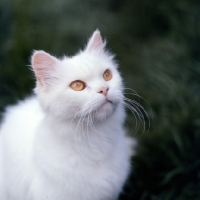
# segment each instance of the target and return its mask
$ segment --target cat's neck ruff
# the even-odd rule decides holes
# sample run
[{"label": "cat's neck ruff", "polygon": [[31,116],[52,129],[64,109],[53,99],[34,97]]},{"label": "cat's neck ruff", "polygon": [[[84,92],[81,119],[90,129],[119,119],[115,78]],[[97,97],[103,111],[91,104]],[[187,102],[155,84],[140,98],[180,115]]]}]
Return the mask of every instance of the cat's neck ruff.
[{"label": "cat's neck ruff", "polygon": [[[119,103],[112,115],[111,115],[100,121],[91,121],[88,117],[88,122],[87,119],[83,120],[81,118],[63,119],[59,118],[55,118],[55,116],[51,115],[48,114],[44,115],[43,122],[40,124],[39,129],[41,129],[41,126],[48,129],[50,134],[51,132],[55,135],[53,136],[69,140],[78,139],[74,137],[83,137],[82,139],[84,139],[83,134],[87,134],[87,137],[96,137],[100,136],[102,137],[102,131],[108,138],[108,132],[111,132],[109,137],[113,138],[113,132],[115,133],[114,129],[118,130],[122,125],[124,121],[125,115],[124,109],[122,104],[120,103]],[[57,133],[56,135],[54,134]]]},{"label": "cat's neck ruff", "polygon": [[[120,138],[124,138],[124,132],[122,127],[124,112],[122,105],[119,104],[117,108],[113,114],[104,120],[100,122],[96,122],[89,125],[85,124],[81,124],[79,120],[75,120],[72,123],[72,120],[68,120],[62,121],[54,118],[48,115],[45,117],[43,119],[39,126],[35,136],[35,143],[37,144],[37,148],[34,153],[37,157],[37,161],[43,163],[44,156],[40,152],[48,152],[49,155],[54,154],[51,152],[57,152],[56,148],[57,149],[63,149],[62,151],[58,151],[56,155],[58,162],[64,162],[59,158],[62,157],[59,152],[64,152],[65,156],[71,156],[67,153],[75,151],[80,157],[84,157],[85,162],[94,162],[101,161],[114,154],[116,145],[119,145]],[[116,134],[117,132],[121,132],[121,134]],[[49,147],[45,147],[48,144]],[[54,149],[51,148],[53,145]],[[38,158],[41,156],[41,159]],[[44,151],[43,149],[47,149]]]}]

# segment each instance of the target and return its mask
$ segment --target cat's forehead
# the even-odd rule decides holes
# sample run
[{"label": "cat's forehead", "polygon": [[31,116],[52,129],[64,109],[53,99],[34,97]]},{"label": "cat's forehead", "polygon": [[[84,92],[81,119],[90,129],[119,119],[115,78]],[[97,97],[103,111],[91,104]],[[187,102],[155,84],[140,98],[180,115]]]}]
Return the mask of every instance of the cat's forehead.
[{"label": "cat's forehead", "polygon": [[67,74],[71,77],[77,77],[86,78],[98,76],[102,74],[106,69],[114,70],[115,68],[114,64],[110,59],[103,56],[94,55],[80,54],[71,58],[67,58],[63,59],[62,63],[62,67],[64,71],[63,73]]}]

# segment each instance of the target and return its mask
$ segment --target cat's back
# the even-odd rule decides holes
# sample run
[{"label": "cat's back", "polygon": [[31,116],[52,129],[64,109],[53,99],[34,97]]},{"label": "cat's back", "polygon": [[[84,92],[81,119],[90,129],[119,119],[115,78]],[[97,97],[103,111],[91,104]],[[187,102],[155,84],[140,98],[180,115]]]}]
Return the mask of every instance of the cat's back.
[{"label": "cat's back", "polygon": [[[0,199],[5,199],[3,192],[3,187],[7,188],[12,181],[12,190],[18,190],[18,185],[20,185],[16,177],[22,177],[18,180],[22,180],[22,178],[29,180],[33,177],[34,169],[32,166],[32,163],[30,159],[32,145],[35,131],[38,125],[43,117],[43,113],[37,100],[35,96],[32,96],[23,101],[20,101],[17,105],[7,107],[5,114],[0,126]],[[25,173],[28,165],[30,170],[29,174]]]},{"label": "cat's back", "polygon": [[2,121],[0,127],[0,134],[3,134],[4,131],[8,132],[5,134],[10,134],[11,132],[15,132],[18,130],[25,130],[23,131],[30,130],[32,126],[33,127],[37,125],[37,124],[43,117],[43,113],[41,109],[38,101],[36,97],[35,96],[31,96],[23,101],[21,101],[17,104],[12,106],[7,107]]},{"label": "cat's back", "polygon": [[27,150],[30,149],[33,138],[34,133],[38,125],[43,117],[43,113],[38,102],[37,97],[36,99],[35,95],[24,100],[13,106],[9,106],[6,110],[4,117],[1,123],[0,130],[0,146],[1,152],[5,151],[5,153],[9,153],[17,155],[17,150],[19,154],[23,152],[23,156],[24,155],[29,151]]}]

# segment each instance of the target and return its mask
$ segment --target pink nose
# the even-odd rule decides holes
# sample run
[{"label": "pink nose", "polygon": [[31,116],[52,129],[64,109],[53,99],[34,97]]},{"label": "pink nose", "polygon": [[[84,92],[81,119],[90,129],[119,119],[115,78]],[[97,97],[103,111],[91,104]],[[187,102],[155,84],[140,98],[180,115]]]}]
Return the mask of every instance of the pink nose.
[{"label": "pink nose", "polygon": [[100,89],[98,93],[102,93],[105,97],[106,96],[109,89],[110,88],[104,87],[100,88]]}]

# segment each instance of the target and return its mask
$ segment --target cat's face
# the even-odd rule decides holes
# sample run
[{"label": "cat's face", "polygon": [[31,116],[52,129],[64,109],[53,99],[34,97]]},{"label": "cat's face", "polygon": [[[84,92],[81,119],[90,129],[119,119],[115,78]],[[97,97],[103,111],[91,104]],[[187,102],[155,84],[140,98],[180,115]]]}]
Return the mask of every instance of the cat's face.
[{"label": "cat's face", "polygon": [[119,104],[123,100],[122,89],[122,81],[116,65],[113,60],[112,56],[105,52],[104,48],[105,44],[103,42],[99,32],[95,31],[93,35],[90,39],[85,50],[71,58],[66,57],[60,60],[42,51],[36,51],[32,58],[32,64],[37,80],[36,92],[45,111],[63,119],[79,120],[83,122],[98,121],[103,120],[112,115]]}]

